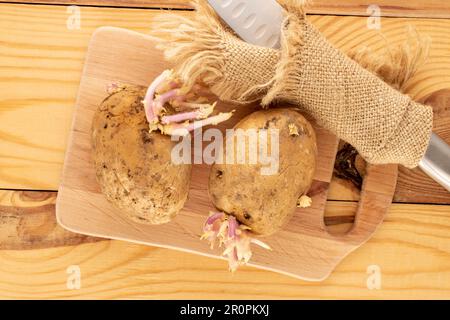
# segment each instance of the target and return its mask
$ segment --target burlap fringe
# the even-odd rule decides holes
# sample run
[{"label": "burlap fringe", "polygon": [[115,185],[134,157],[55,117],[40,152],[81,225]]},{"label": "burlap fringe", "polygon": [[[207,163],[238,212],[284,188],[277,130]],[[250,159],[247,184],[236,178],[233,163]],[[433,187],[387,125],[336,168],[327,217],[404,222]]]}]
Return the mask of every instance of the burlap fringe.
[{"label": "burlap fringe", "polygon": [[312,4],[313,0],[276,0],[285,9],[285,18],[282,24],[281,37],[281,41],[280,59],[276,67],[276,72],[274,76],[269,82],[256,86],[250,88],[246,91],[238,96],[238,102],[246,101],[250,102],[252,97],[257,96],[262,92],[266,92],[261,101],[262,107],[267,107],[275,98],[277,92],[280,92],[281,86],[285,90],[287,86],[293,88],[294,85],[289,86],[289,81],[295,78],[293,74],[290,74],[291,77],[285,77],[287,74],[295,72],[294,61],[299,61],[296,56],[300,54],[303,41],[304,29],[307,7]]},{"label": "burlap fringe", "polygon": [[[295,95],[297,79],[300,75],[296,74],[297,65],[301,58],[301,52],[305,23],[305,9],[312,2],[308,0],[277,0],[286,11],[286,18],[283,24],[281,44],[281,54],[274,78],[270,82],[250,88],[235,86],[226,81],[222,72],[227,54],[224,44],[228,37],[235,37],[233,31],[225,25],[205,0],[196,0],[191,3],[196,9],[196,16],[188,18],[168,11],[157,16],[153,22],[151,35],[159,42],[158,48],[163,50],[166,59],[175,65],[175,72],[189,89],[196,83],[203,83],[210,87],[213,92],[220,92],[220,98],[237,102],[249,102],[262,91],[268,91],[262,100],[262,105],[266,105],[280,98],[282,93]],[[425,62],[428,55],[430,44],[430,38],[419,34],[413,28],[409,28],[407,41],[397,45],[388,45],[386,40],[386,50],[378,53],[367,47],[363,47],[350,51],[349,56],[364,67],[398,90],[405,92],[407,82]]]},{"label": "burlap fringe", "polygon": [[[387,40],[380,34],[385,43],[385,50],[378,52],[374,52],[370,47],[361,47],[353,50],[348,53],[349,57],[358,62],[361,66],[374,74],[397,90],[406,93],[408,81],[415,75],[417,71],[427,60],[431,43],[431,38],[420,34],[411,26],[407,26],[407,39],[402,43],[395,45],[389,44]],[[299,64],[302,64],[302,39],[301,35],[306,32],[302,29],[306,26],[301,16],[292,15],[287,18],[286,26],[282,31],[282,37],[281,58],[276,70],[273,86],[262,100],[262,105],[264,106],[281,99],[285,96],[295,96],[295,91],[299,91],[298,86],[300,74],[298,74]]]},{"label": "burlap fringe", "polygon": [[211,8],[199,1],[194,1],[192,4],[196,7],[196,14],[194,18],[188,18],[172,12],[166,12],[155,17],[152,26],[151,34],[158,42],[157,48],[163,50],[165,59],[173,63],[175,67],[174,72],[183,82],[186,86],[190,88],[197,82],[203,82],[208,85],[220,84],[223,78],[222,69],[225,57],[223,53],[223,40],[224,33],[228,32],[222,25],[219,18]]},{"label": "burlap fringe", "polygon": [[261,104],[265,106],[277,100],[282,98],[281,95],[291,96],[295,96],[298,90],[299,77],[298,70],[298,63],[302,63],[302,49],[304,41],[305,27],[306,27],[305,20],[306,17],[303,9],[299,11],[286,11],[286,18],[282,26],[281,39],[281,49],[280,60],[276,68],[276,72],[274,77],[272,86],[262,100]]},{"label": "burlap fringe", "polygon": [[402,43],[395,45],[388,44],[388,41],[381,35],[385,43],[385,49],[379,53],[374,52],[371,48],[365,47],[361,47],[353,50],[348,53],[349,56],[363,67],[371,72],[396,89],[402,92],[407,92],[407,83],[416,73],[421,66],[425,63],[428,57],[431,43],[431,38],[420,34],[412,26],[408,26],[407,31],[407,39]]},{"label": "burlap fringe", "polygon": [[[210,87],[213,92],[220,93],[221,99],[237,102],[249,102],[262,92],[266,92],[273,82],[263,84],[250,88],[244,88],[240,86],[235,86],[226,81],[222,72],[227,53],[223,44],[231,37],[237,37],[234,33],[218,16],[205,0],[195,0],[191,2],[195,9],[195,16],[189,18],[170,12],[166,12],[155,17],[150,35],[158,42],[157,48],[161,49],[164,53],[165,59],[175,66],[174,72],[189,89],[196,83],[203,83]],[[305,14],[304,9],[310,0],[277,0],[284,8],[301,16]]]}]

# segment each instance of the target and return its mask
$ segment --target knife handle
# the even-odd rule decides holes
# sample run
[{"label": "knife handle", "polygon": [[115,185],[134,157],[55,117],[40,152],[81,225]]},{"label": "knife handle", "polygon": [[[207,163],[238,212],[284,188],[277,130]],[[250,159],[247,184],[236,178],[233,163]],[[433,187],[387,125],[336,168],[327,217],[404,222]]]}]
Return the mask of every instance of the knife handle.
[{"label": "knife handle", "polygon": [[420,162],[419,166],[426,174],[432,178],[450,192],[450,147],[447,143],[434,133],[432,133],[428,147],[424,156]]}]

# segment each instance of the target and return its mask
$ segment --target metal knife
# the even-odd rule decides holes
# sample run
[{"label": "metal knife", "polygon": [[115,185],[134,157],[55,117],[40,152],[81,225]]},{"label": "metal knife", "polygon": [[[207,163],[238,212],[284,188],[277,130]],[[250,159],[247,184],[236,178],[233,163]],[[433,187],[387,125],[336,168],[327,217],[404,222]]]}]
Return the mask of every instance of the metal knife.
[{"label": "metal knife", "polygon": [[[207,0],[210,5],[223,20],[246,42],[260,46],[276,48],[280,47],[280,32],[283,19],[283,10],[276,0]],[[420,161],[419,166],[423,171],[450,192],[450,146],[438,136],[434,133],[432,133],[425,155]]]}]

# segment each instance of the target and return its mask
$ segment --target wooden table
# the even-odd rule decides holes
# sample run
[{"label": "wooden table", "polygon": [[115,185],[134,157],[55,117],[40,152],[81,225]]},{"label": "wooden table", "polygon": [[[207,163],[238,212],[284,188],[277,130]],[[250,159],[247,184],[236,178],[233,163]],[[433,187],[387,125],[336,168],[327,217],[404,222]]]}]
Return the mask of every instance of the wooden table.
[{"label": "wooden table", "polygon": [[[5,298],[238,298],[442,298],[450,299],[450,195],[418,170],[401,169],[395,200],[382,227],[368,243],[345,259],[328,279],[320,283],[311,283],[248,267],[243,268],[233,275],[227,271],[225,262],[164,249],[87,237],[65,231],[55,223],[54,204],[75,100],[89,37],[98,26],[111,25],[148,33],[151,20],[161,7],[186,10],[185,14],[192,14],[185,0],[76,0],[24,0],[0,4],[0,297]],[[435,106],[435,130],[450,143],[450,3],[446,0],[427,1],[411,0],[378,0],[381,11],[381,31],[390,43],[398,43],[406,38],[406,25],[411,24],[420,32],[430,35],[433,41],[430,60],[408,84],[408,92],[417,100],[428,98]],[[367,6],[373,1],[359,0],[332,1],[316,0],[310,18],[336,46],[346,51],[364,44],[380,51],[386,44],[377,31],[367,29]],[[326,223],[333,232],[342,232],[351,225],[359,194],[350,182],[334,177],[327,207]],[[77,9],[68,9],[67,3],[78,3],[81,20],[80,29],[70,22]],[[69,285],[73,268],[81,271],[81,289]]]}]

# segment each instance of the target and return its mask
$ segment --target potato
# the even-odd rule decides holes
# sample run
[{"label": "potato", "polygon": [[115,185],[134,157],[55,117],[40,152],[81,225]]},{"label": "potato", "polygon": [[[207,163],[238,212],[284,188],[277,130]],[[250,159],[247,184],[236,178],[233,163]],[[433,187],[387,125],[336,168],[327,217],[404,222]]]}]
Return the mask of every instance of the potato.
[{"label": "potato", "polygon": [[[238,221],[250,227],[252,232],[258,235],[270,235],[280,229],[288,220],[296,209],[297,200],[307,192],[312,182],[315,169],[317,150],[315,133],[310,123],[300,114],[296,110],[283,108],[258,111],[241,120],[235,127],[242,129],[279,129],[279,170],[273,175],[261,175],[261,163],[252,164],[247,156],[245,164],[214,164],[211,169],[209,181],[209,193],[215,206],[226,213],[235,216]],[[245,153],[249,152],[248,143],[245,144]]]},{"label": "potato", "polygon": [[187,199],[190,181],[191,165],[174,165],[171,160],[171,151],[176,142],[172,142],[170,137],[156,132],[149,133],[149,127],[145,115],[142,103],[146,88],[134,86],[130,86],[111,95],[104,100],[94,115],[92,126],[92,133],[93,155],[97,179],[106,198],[116,206],[126,216],[139,223],[154,224],[159,224],[167,222],[177,214]]}]

